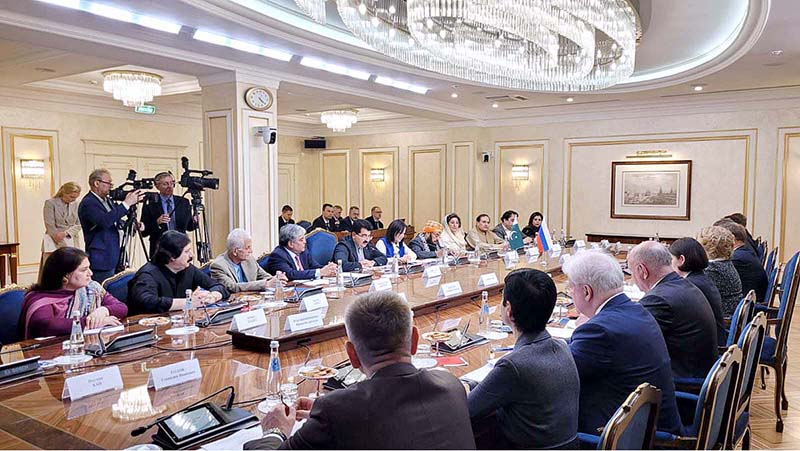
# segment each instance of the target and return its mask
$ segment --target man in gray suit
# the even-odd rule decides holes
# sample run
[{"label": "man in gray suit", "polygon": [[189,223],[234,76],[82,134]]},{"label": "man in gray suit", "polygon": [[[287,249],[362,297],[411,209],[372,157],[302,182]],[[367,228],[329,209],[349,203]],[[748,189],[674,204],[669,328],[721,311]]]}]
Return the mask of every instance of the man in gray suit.
[{"label": "man in gray suit", "polygon": [[[252,238],[247,231],[238,228],[231,231],[227,238],[226,245],[226,252],[216,257],[210,265],[210,277],[222,284],[230,293],[246,291],[261,291],[268,287],[274,287],[276,279],[259,266],[252,254]],[[287,278],[282,273],[278,273],[277,277]]]},{"label": "man in gray suit", "polygon": [[[262,420],[264,438],[245,443],[245,449],[476,449],[464,389],[454,376],[445,371],[419,370],[411,363],[419,338],[408,304],[395,292],[384,291],[364,294],[355,299],[345,312],[345,326],[348,338],[346,349],[352,365],[362,371],[368,378],[345,389],[337,390],[315,400],[301,397],[287,413],[282,403],[275,406]],[[296,418],[308,418],[305,424],[288,439]]]}]

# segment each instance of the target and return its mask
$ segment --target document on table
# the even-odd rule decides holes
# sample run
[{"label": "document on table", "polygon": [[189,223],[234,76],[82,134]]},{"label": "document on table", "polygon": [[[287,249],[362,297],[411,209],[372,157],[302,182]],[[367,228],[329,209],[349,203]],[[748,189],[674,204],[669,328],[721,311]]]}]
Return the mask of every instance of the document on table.
[{"label": "document on table", "polygon": [[498,359],[490,359],[485,365],[475,370],[468,373],[460,378],[463,379],[473,381],[479,383],[490,373]]}]

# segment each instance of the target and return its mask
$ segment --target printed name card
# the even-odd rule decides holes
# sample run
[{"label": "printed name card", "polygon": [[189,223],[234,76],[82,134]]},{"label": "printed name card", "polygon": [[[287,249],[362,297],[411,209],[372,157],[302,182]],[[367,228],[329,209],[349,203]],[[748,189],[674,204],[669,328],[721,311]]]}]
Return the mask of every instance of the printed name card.
[{"label": "printed name card", "polygon": [[550,251],[554,253],[558,253],[561,252],[561,246],[558,244],[552,244],[554,245],[550,246]]},{"label": "printed name card", "polygon": [[423,278],[430,279],[430,278],[439,277],[441,276],[441,268],[437,265],[431,265],[433,266],[426,267],[424,271]]},{"label": "printed name card", "polygon": [[478,283],[478,287],[486,287],[498,284],[499,282],[497,277],[495,273],[491,273],[487,274],[484,274],[480,276]]},{"label": "printed name card", "polygon": [[540,254],[539,249],[536,247],[534,246],[527,249],[526,252],[527,255],[532,257],[534,256],[538,257]]},{"label": "printed name card", "polygon": [[446,320],[441,322],[439,329],[441,331],[446,331],[454,329],[458,327],[462,319],[461,317],[457,317],[459,318],[454,318]]},{"label": "printed name card", "polygon": [[326,295],[323,293],[319,293],[314,295],[303,298],[299,307],[300,311],[311,311],[328,308],[328,303]]},{"label": "printed name card", "polygon": [[577,240],[575,243],[575,247],[582,248],[586,247],[586,244],[584,240]]},{"label": "printed name card", "polygon": [[425,288],[430,288],[438,285],[441,281],[441,277],[436,277],[427,279],[423,278],[423,280]]},{"label": "printed name card", "polygon": [[438,297],[448,297],[460,294],[462,293],[462,288],[459,282],[455,282],[447,283],[440,285],[438,293]]},{"label": "printed name card", "polygon": [[519,257],[517,251],[513,250],[504,254],[504,259],[508,262],[519,262]]},{"label": "printed name card", "polygon": [[157,368],[151,369],[148,379],[148,388],[152,387],[157,391],[169,387],[181,384],[187,382],[201,379],[202,375],[198,359],[191,359],[193,360],[183,361]]},{"label": "printed name card", "polygon": [[259,326],[264,325],[267,323],[266,317],[263,309],[257,309],[246,312],[237,314],[233,316],[230,330],[235,331],[240,331]]},{"label": "printed name card", "polygon": [[377,279],[373,280],[369,288],[369,292],[386,291],[392,290],[391,278],[382,278]]},{"label": "printed name card", "polygon": [[310,312],[300,313],[287,316],[286,324],[284,330],[288,330],[292,333],[305,330],[324,326],[323,315],[320,311],[312,311]]},{"label": "printed name card", "polygon": [[123,389],[123,383],[119,367],[115,365],[107,368],[90,373],[72,377],[66,379],[62,393],[62,399],[70,399],[73,401],[93,395],[111,390]]}]

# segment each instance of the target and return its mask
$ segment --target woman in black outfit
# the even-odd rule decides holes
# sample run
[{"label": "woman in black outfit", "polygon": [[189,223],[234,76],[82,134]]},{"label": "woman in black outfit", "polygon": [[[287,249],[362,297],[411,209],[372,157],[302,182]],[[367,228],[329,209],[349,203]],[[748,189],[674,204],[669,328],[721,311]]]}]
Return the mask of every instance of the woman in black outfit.
[{"label": "woman in black outfit", "polygon": [[522,234],[526,237],[534,238],[538,234],[543,218],[542,212],[534,212],[530,215],[528,225],[522,229]]}]

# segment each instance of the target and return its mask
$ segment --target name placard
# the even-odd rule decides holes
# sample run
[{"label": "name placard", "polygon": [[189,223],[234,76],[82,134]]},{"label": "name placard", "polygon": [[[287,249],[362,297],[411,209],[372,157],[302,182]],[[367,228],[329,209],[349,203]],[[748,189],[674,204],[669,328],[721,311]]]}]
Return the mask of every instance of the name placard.
[{"label": "name placard", "polygon": [[235,331],[239,331],[267,324],[266,316],[262,308],[246,312],[237,314],[233,316],[230,330]]},{"label": "name placard", "polygon": [[560,245],[558,244],[554,244],[550,247],[550,251],[554,253],[558,253],[562,250]]},{"label": "name placard", "polygon": [[287,316],[286,324],[284,330],[288,330],[292,333],[313,328],[324,326],[323,315],[318,311],[312,311],[310,312],[300,313]]},{"label": "name placard", "polygon": [[327,296],[323,293],[319,293],[314,295],[303,298],[299,307],[299,311],[312,311],[327,308],[328,306]]},{"label": "name placard", "polygon": [[504,259],[508,262],[519,262],[519,258],[518,254],[515,250],[511,250],[504,254]]},{"label": "name placard", "polygon": [[448,297],[456,295],[462,293],[462,288],[459,281],[454,282],[446,283],[439,286],[438,297]]},{"label": "name placard", "polygon": [[423,279],[424,284],[425,288],[429,288],[435,286],[437,286],[441,281],[441,277],[436,277],[428,279]]},{"label": "name placard", "polygon": [[586,247],[586,244],[584,240],[577,240],[575,243],[575,247],[582,248]]},{"label": "name placard", "polygon": [[441,276],[441,268],[437,265],[431,265],[433,266],[426,267],[424,271],[423,278],[430,279],[430,278],[439,277]]},{"label": "name placard", "polygon": [[183,361],[157,368],[151,369],[148,379],[148,388],[152,387],[157,391],[169,387],[191,381],[201,379],[202,375],[198,359],[191,359],[193,360]]},{"label": "name placard", "polygon": [[371,286],[370,284],[369,292],[384,291],[388,291],[392,289],[391,279],[387,278],[380,278],[372,281]]},{"label": "name placard", "polygon": [[538,257],[540,254],[539,250],[537,247],[533,246],[534,247],[531,247],[526,250],[526,254],[529,256],[534,256]]},{"label": "name placard", "polygon": [[488,274],[484,274],[480,276],[478,283],[478,287],[486,287],[498,284],[499,282],[496,273],[490,273]]},{"label": "name placard", "polygon": [[72,377],[66,379],[64,385],[62,392],[62,399],[70,399],[73,401],[93,395],[111,390],[118,390],[124,387],[119,367],[115,365],[107,368],[90,373]]},{"label": "name placard", "polygon": [[439,329],[441,331],[446,331],[454,329],[458,327],[462,319],[461,317],[457,317],[459,318],[454,318],[446,320],[441,322]]}]

